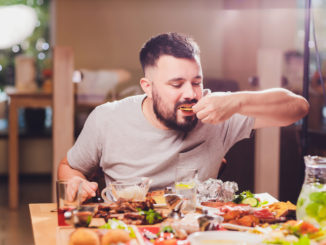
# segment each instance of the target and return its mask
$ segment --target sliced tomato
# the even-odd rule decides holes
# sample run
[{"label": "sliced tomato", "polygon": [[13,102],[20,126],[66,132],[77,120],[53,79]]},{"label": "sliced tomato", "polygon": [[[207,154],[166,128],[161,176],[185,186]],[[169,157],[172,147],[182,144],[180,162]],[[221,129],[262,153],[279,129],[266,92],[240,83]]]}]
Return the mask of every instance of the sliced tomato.
[{"label": "sliced tomato", "polygon": [[303,221],[299,226],[300,233],[303,234],[311,234],[319,231],[320,230],[313,225],[307,222]]}]

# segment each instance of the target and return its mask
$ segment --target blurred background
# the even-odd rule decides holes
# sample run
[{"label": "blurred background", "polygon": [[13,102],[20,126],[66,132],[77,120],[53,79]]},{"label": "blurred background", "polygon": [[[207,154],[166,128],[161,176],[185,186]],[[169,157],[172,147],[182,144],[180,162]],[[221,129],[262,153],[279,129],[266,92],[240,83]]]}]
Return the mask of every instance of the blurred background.
[{"label": "blurred background", "polygon": [[[303,81],[305,6],[305,0],[136,0],[0,0],[0,161],[1,205],[5,208],[8,204],[8,120],[10,100],[10,93],[21,92],[35,93],[40,92],[51,93],[53,84],[52,49],[56,46],[67,46],[72,48],[74,56],[74,69],[82,72],[83,76],[75,80],[80,82],[75,84],[76,93],[74,123],[75,137],[77,137],[87,116],[93,107],[80,106],[88,103],[94,105],[136,94],[142,93],[138,83],[142,73],[138,57],[139,51],[145,41],[154,35],[164,32],[181,32],[191,35],[201,47],[201,59],[204,75],[204,85],[214,91],[227,91],[258,90],[270,86],[262,83],[259,76],[260,52],[266,51],[281,55],[281,75],[271,85],[286,88],[302,95]],[[304,170],[302,155],[303,151],[312,155],[326,155],[326,111],[316,61],[316,44],[318,44],[322,74],[326,76],[326,22],[323,15],[326,9],[326,1],[312,0],[312,25],[315,29],[316,41],[310,34],[309,87],[309,100],[311,107],[308,119],[308,148],[303,150],[300,138],[302,121],[280,130],[275,165],[277,174],[273,177],[277,183],[275,192],[279,200],[289,200],[295,203],[301,188]],[[19,108],[19,153],[20,208],[30,202],[51,202],[51,182],[53,165],[52,132],[52,108],[23,108]],[[238,182],[240,190],[257,190],[257,168],[260,164],[257,160],[257,140],[254,136],[235,145],[227,155],[227,166],[221,178]],[[25,190],[43,189],[38,193],[28,194]]]}]

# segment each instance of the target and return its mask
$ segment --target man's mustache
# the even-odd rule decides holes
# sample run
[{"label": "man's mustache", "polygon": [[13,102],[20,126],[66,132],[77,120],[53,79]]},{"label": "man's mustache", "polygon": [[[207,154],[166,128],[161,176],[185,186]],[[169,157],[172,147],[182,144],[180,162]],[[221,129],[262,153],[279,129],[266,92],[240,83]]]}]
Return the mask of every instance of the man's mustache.
[{"label": "man's mustache", "polygon": [[195,104],[199,101],[197,99],[193,99],[191,100],[181,101],[176,103],[175,107],[175,111],[182,105],[191,104]]}]

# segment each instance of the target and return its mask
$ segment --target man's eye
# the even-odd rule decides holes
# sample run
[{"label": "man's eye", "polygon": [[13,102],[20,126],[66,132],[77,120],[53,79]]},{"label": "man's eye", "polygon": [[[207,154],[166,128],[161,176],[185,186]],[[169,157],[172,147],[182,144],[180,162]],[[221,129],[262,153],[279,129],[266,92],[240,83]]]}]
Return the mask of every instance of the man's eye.
[{"label": "man's eye", "polygon": [[201,84],[201,82],[195,82],[191,84],[194,86],[200,86]]},{"label": "man's eye", "polygon": [[173,83],[170,85],[176,88],[179,88],[183,85],[180,83]]}]

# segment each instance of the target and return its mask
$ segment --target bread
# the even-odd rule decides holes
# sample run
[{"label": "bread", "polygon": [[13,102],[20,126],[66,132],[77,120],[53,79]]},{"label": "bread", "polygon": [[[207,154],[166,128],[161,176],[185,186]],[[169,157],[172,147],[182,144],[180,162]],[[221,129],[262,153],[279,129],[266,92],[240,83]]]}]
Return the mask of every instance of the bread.
[{"label": "bread", "polygon": [[84,228],[78,228],[71,234],[69,242],[69,245],[100,245],[100,242],[98,234],[94,231],[90,229]]},{"label": "bread", "polygon": [[120,243],[125,243],[129,241],[130,239],[129,233],[127,231],[120,229],[112,229],[110,230],[102,236],[102,240],[101,245],[108,245],[117,243],[122,242]]}]

